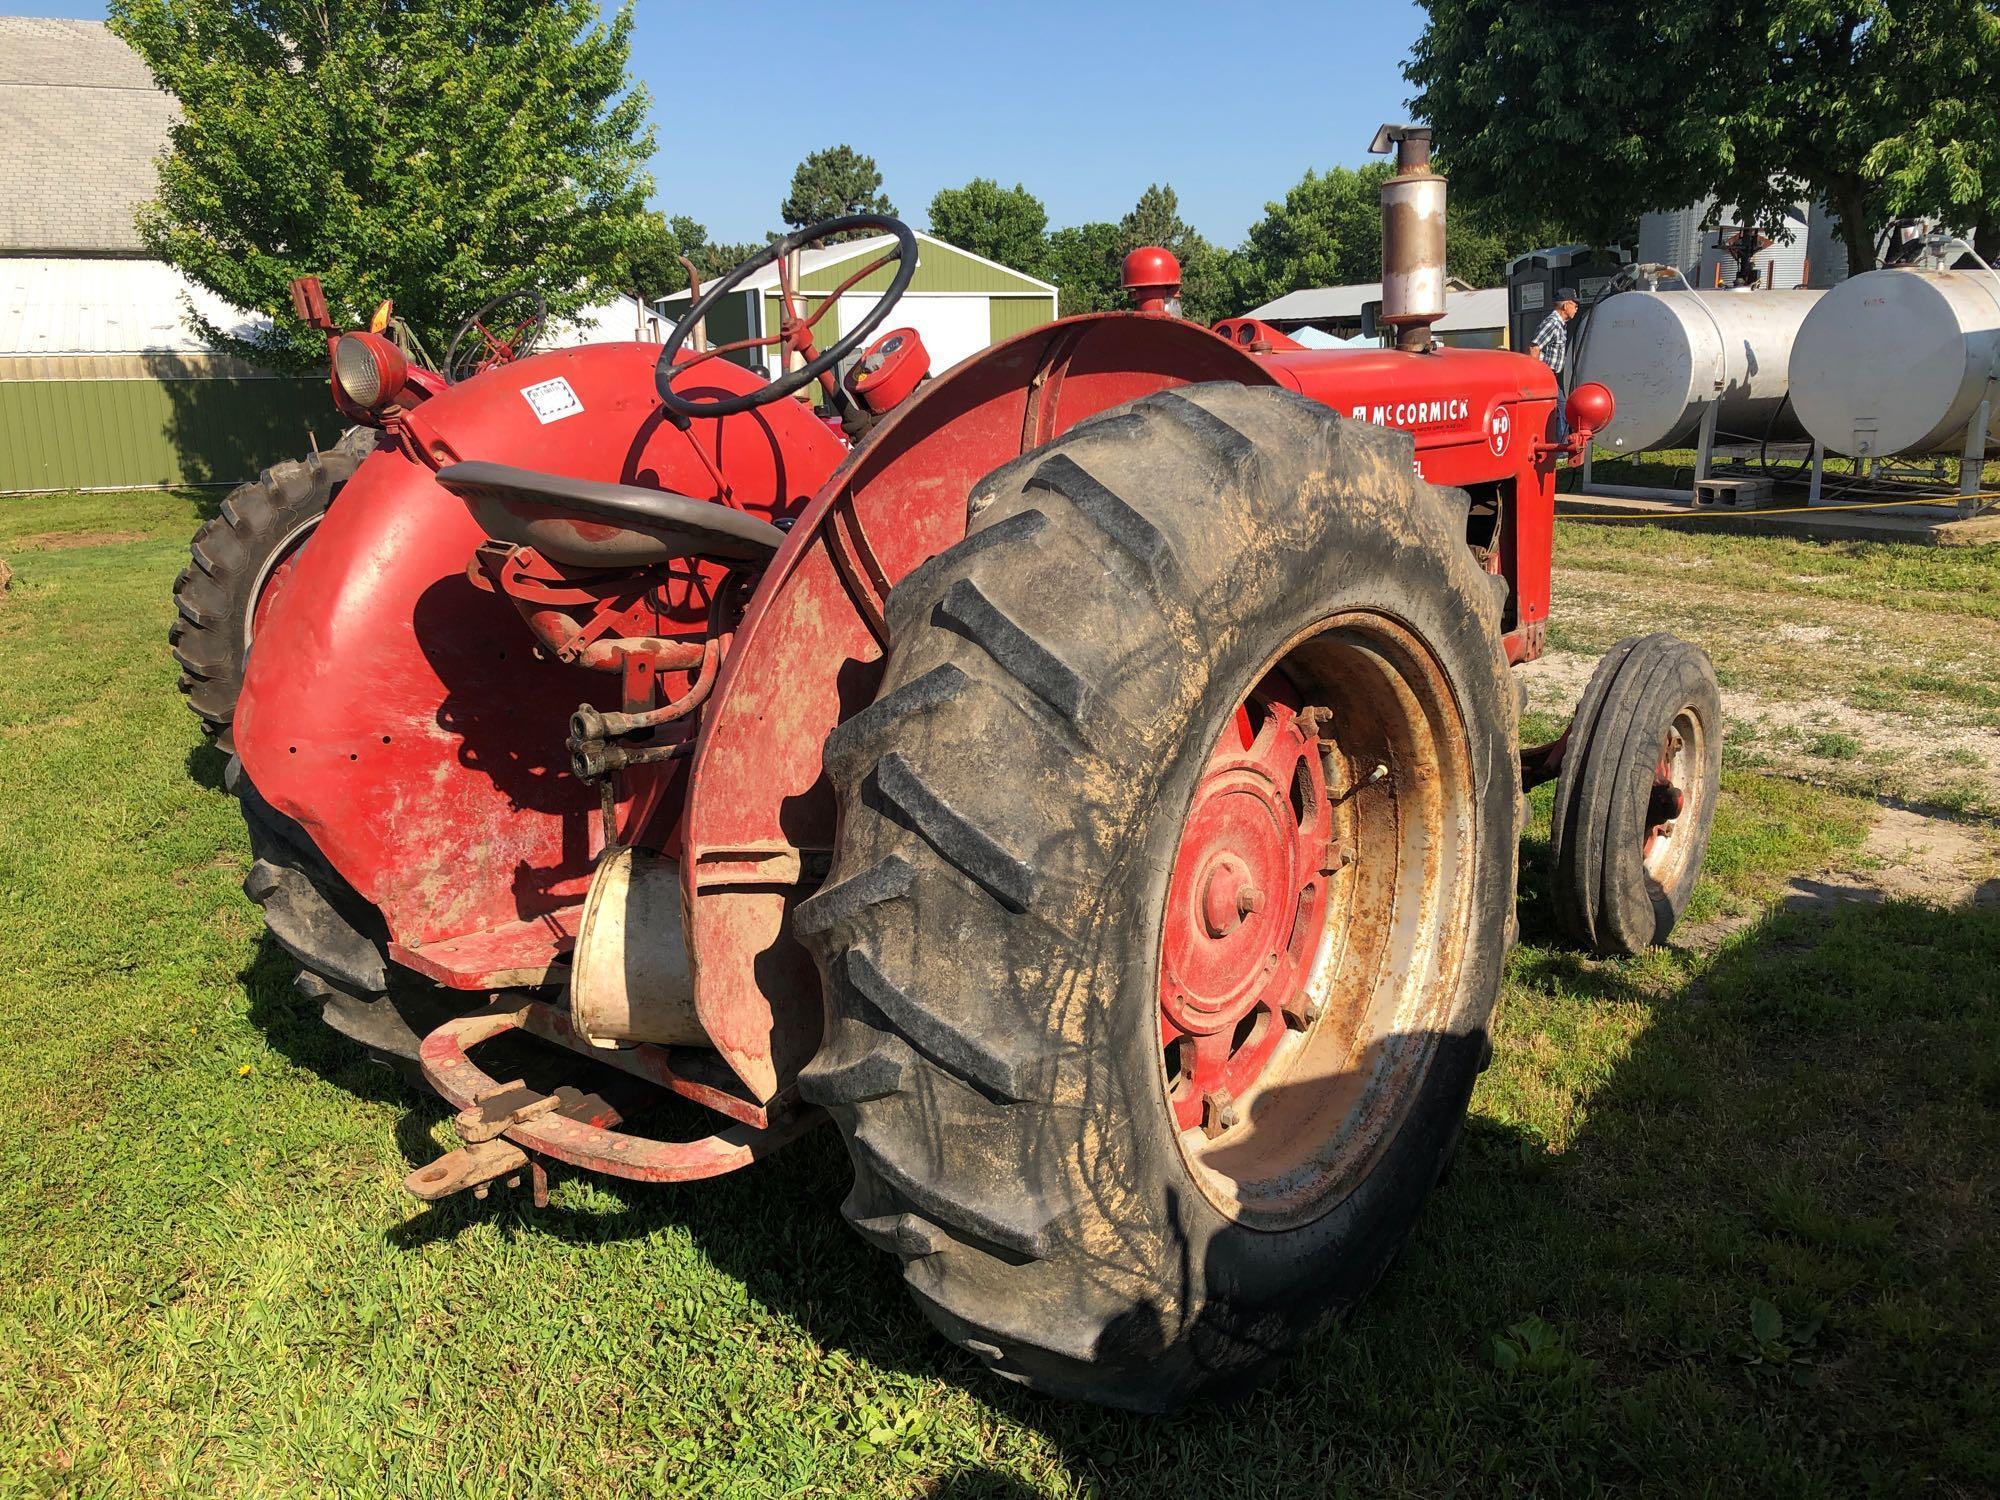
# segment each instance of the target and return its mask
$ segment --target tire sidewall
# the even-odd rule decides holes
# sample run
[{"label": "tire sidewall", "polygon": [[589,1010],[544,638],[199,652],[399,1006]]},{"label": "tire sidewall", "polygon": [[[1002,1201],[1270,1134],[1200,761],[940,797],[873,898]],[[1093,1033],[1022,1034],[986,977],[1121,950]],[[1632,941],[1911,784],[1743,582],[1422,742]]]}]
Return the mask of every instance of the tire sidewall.
[{"label": "tire sidewall", "polygon": [[1607,870],[1605,917],[1613,929],[1628,938],[1642,938],[1638,948],[1665,941],[1685,910],[1700,872],[1713,817],[1721,747],[1719,697],[1695,650],[1676,640],[1671,650],[1649,664],[1652,669],[1633,705],[1631,727],[1617,751],[1620,761],[1609,805],[1609,828],[1643,827],[1662,742],[1678,714],[1691,709],[1703,722],[1702,757],[1692,769],[1702,791],[1684,829],[1677,819],[1675,837],[1688,839],[1672,885],[1658,885],[1646,875],[1643,839],[1606,849]]},{"label": "tire sidewall", "polygon": [[[1500,981],[1515,885],[1517,768],[1512,683],[1499,652],[1490,585],[1463,553],[1398,535],[1371,506],[1328,495],[1324,530],[1304,575],[1274,563],[1275,537],[1245,550],[1234,570],[1236,588],[1210,594],[1203,613],[1218,651],[1195,718],[1173,737],[1178,747],[1129,832],[1131,855],[1109,876],[1121,896],[1102,905],[1108,919],[1096,934],[1122,974],[1106,1038],[1135,1170],[1130,1187],[1148,1200],[1142,1221],[1175,1228],[1150,1246],[1150,1254],[1183,1260],[1154,1274],[1185,1277],[1183,1305],[1198,1317],[1191,1351],[1208,1385],[1217,1365],[1250,1369],[1299,1336],[1299,1320],[1313,1321],[1363,1296],[1400,1248],[1447,1157],[1480,1066],[1484,1036]],[[1390,617],[1427,644],[1443,670],[1466,731],[1474,794],[1474,876],[1451,1015],[1401,1119],[1360,1182],[1316,1217],[1286,1230],[1252,1229],[1227,1219],[1201,1190],[1178,1144],[1163,1089],[1159,1024],[1159,963],[1168,884],[1194,791],[1226,723],[1279,647],[1333,615],[1358,610]],[[1254,1328],[1263,1316],[1284,1320],[1267,1343]]]}]

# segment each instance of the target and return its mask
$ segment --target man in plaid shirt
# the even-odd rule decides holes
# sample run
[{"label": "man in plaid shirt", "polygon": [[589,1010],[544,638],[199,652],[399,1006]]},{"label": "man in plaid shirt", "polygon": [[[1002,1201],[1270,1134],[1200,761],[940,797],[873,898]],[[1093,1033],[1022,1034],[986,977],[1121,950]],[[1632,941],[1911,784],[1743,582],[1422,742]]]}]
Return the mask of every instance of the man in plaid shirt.
[{"label": "man in plaid shirt", "polygon": [[1567,355],[1568,323],[1576,314],[1579,306],[1574,299],[1562,298],[1540,326],[1532,341],[1530,352],[1537,357],[1559,377],[1563,374]]},{"label": "man in plaid shirt", "polygon": [[[1530,346],[1530,353],[1541,360],[1557,378],[1559,393],[1567,357],[1569,323],[1576,315],[1578,304],[1574,299],[1566,297],[1559,301],[1540,326]],[[1566,407],[1559,398],[1554,418],[1556,442],[1567,441],[1569,433]]]}]

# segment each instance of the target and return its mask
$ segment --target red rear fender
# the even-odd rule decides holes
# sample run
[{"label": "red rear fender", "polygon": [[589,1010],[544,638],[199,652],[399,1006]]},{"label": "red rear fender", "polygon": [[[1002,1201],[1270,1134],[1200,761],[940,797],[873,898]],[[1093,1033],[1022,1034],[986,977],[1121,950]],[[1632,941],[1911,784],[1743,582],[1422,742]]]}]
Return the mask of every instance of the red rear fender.
[{"label": "red rear fender", "polygon": [[823,875],[834,837],[834,801],[822,771],[823,742],[837,724],[872,701],[881,675],[883,601],[896,580],[963,537],[971,486],[987,473],[1099,412],[1159,390],[1207,380],[1273,384],[1261,363],[1195,324],[1154,316],[1111,313],[1049,324],[963,362],[903,406],[816,498],[759,587],[703,722],[688,808],[683,873],[698,1014],[710,1038],[753,1091],[766,1100],[808,1060],[820,1033],[818,977],[808,956],[789,936],[789,911]]},{"label": "red rear fender", "polygon": [[[265,798],[305,826],[331,864],[384,915],[401,956],[448,982],[473,987],[535,979],[569,937],[562,913],[581,899],[595,852],[595,795],[567,771],[567,717],[580,701],[616,707],[616,678],[539,660],[511,603],[468,582],[465,568],[483,537],[461,501],[440,488],[404,442],[381,447],[348,482],[270,608],[251,658],[235,724],[244,769]],[[657,485],[700,496],[715,488],[689,443],[702,441],[745,509],[772,516],[798,511],[844,455],[842,445],[795,402],[696,427],[692,437],[658,421],[651,373],[658,346],[619,344],[560,351],[502,367],[424,403],[423,437],[462,458],[482,458],[586,478]],[[659,633],[700,633],[704,605],[663,605]],[[524,391],[561,382],[543,408],[564,413],[542,421]],[[755,386],[755,376],[717,362],[718,387]],[[675,837],[656,817],[649,843]]]}]

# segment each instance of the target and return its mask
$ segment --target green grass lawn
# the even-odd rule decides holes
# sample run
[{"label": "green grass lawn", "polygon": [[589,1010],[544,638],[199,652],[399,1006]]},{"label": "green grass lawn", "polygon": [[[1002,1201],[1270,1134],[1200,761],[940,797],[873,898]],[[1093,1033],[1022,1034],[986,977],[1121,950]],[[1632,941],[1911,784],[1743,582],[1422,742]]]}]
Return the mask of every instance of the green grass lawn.
[{"label": "green grass lawn", "polygon": [[[288,970],[237,887],[247,861],[239,819],[172,684],[168,590],[197,511],[193,496],[0,501],[0,552],[17,574],[0,607],[0,1020],[11,1042],[0,1149],[0,1495],[1425,1495],[1607,1491],[1974,1495],[2000,1491],[2000,1009],[2000,913],[1896,904],[1807,913],[1773,907],[1783,878],[1853,856],[1868,805],[1787,779],[1731,774],[1694,920],[1746,919],[1720,947],[1597,964],[1553,944],[1544,912],[1546,808],[1525,849],[1524,930],[1461,1157],[1374,1299],[1246,1404],[1160,1421],[1044,1402],[993,1382],[937,1339],[904,1300],[892,1265],[839,1221],[847,1165],[829,1130],[735,1178],[669,1191],[566,1178],[542,1214],[506,1194],[423,1209],[399,1181],[450,1139],[441,1109],[414,1099],[293,1001]],[[1924,587],[1890,556],[1856,565],[1852,586],[1924,604]]]},{"label": "green grass lawn", "polygon": [[1645,526],[1565,521],[1557,526],[1555,607],[1547,638],[1551,651],[1598,655],[1615,640],[1640,629],[1670,629],[1703,642],[1715,660],[1722,686],[1756,702],[1731,722],[1734,765],[1778,769],[1845,791],[2000,818],[2000,739],[2000,574],[2000,546],[1946,548],[1705,533]]}]

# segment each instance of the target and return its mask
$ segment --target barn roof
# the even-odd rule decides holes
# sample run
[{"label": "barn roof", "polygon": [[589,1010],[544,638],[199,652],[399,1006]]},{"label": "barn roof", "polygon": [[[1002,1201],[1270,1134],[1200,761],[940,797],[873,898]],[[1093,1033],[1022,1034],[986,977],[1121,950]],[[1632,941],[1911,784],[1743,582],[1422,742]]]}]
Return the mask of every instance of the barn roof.
[{"label": "barn roof", "polygon": [[133,222],[136,207],[156,195],[156,159],[164,153],[176,108],[171,98],[156,88],[145,64],[100,22],[0,16],[0,254],[139,255],[146,253]]},{"label": "barn roof", "polygon": [[[802,284],[820,272],[873,258],[894,243],[894,236],[885,234],[844,241],[800,252],[799,276]],[[913,230],[921,256],[924,245],[934,246],[991,271],[997,281],[1012,283],[1018,293],[1036,292],[1053,294],[1056,289],[1053,284],[958,247],[923,231]],[[747,278],[737,290],[775,292],[780,282],[775,261]],[[663,302],[687,299],[686,289],[658,299]]]},{"label": "barn roof", "polygon": [[184,324],[184,297],[212,323],[234,337],[252,341],[268,332],[269,320],[235,309],[161,262],[137,258],[112,260],[0,255],[0,355],[155,354],[203,352],[208,346]]},{"label": "barn roof", "polygon": [[[1297,321],[1339,321],[1359,319],[1367,305],[1381,302],[1382,285],[1378,282],[1319,288],[1305,288],[1293,291],[1244,314],[1268,322]],[[1473,289],[1457,278],[1447,278],[1447,307],[1456,309],[1453,299],[1473,293]]]},{"label": "barn roof", "polygon": [[[1352,321],[1361,319],[1366,308],[1382,300],[1379,282],[1327,288],[1310,288],[1294,291],[1252,310],[1247,315],[1273,324]],[[1501,327],[1507,320],[1506,288],[1469,289],[1455,280],[1448,283],[1445,316],[1433,327],[1440,332]]]}]

